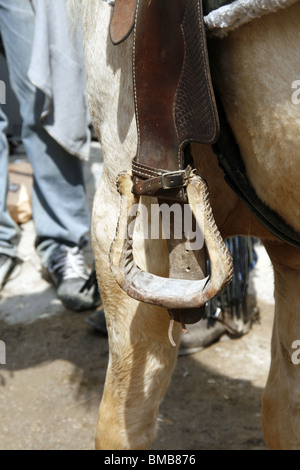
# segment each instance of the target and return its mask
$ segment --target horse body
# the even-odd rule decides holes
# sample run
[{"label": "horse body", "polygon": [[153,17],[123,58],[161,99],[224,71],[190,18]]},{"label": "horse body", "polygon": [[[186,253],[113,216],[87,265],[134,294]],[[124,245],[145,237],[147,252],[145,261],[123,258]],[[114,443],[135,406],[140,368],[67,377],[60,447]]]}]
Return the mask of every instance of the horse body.
[{"label": "horse body", "polygon": [[[93,213],[93,243],[98,277],[105,309],[109,338],[110,354],[104,393],[100,404],[96,446],[101,449],[148,449],[156,433],[159,406],[168,386],[177,359],[177,348],[171,345],[168,338],[169,314],[165,309],[133,300],[118,286],[110,271],[108,255],[118,218],[119,195],[115,184],[119,171],[131,169],[131,160],[136,153],[137,141],[132,85],[132,36],[118,46],[112,46],[108,34],[111,9],[106,3],[86,0],[83,5],[83,27],[85,43],[88,93],[93,123],[101,143],[104,159],[103,177],[95,197]],[[244,159],[248,176],[261,199],[280,214],[296,231],[300,232],[299,204],[300,194],[299,174],[300,166],[300,107],[292,103],[292,84],[298,78],[297,73],[300,56],[297,46],[300,40],[300,6],[299,2],[284,10],[265,16],[240,27],[223,39],[212,39],[210,43],[212,74]],[[270,371],[263,398],[263,428],[266,441],[270,448],[299,448],[300,424],[299,408],[300,394],[299,367],[291,361],[293,341],[300,339],[300,322],[298,312],[300,285],[300,250],[278,240],[261,225],[224,181],[224,175],[210,147],[192,143],[192,152],[197,171],[208,183],[214,216],[223,238],[238,234],[256,236],[262,239],[274,266],[275,284],[275,315],[272,342],[272,358]],[[160,276],[167,276],[168,260],[164,240],[136,240],[134,248],[137,265]],[[178,346],[180,340],[181,327],[176,322],[172,336]],[[151,199],[145,198],[144,203],[150,205]]]}]

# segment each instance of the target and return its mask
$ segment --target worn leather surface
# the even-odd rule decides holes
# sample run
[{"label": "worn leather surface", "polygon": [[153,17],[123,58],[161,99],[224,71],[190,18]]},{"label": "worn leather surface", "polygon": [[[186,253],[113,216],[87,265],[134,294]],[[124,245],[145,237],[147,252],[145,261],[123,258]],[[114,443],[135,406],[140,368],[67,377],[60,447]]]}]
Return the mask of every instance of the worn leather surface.
[{"label": "worn leather surface", "polygon": [[110,27],[110,36],[112,43],[116,45],[120,43],[126,39],[130,34],[133,29],[134,25],[134,21],[136,6],[136,0],[116,0],[115,3],[111,22]]}]

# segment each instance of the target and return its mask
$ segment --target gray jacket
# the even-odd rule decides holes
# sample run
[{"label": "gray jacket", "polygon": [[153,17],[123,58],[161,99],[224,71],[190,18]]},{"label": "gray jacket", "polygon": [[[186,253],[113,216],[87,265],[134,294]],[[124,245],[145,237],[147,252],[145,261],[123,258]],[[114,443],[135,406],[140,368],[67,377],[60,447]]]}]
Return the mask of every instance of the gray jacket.
[{"label": "gray jacket", "polygon": [[90,122],[86,94],[83,42],[80,28],[73,31],[69,23],[66,7],[66,0],[33,0],[33,5],[36,17],[32,58],[29,73],[29,80],[45,94],[45,102],[41,120],[47,132],[64,148],[70,153],[84,160],[89,158],[91,136],[88,126]]}]

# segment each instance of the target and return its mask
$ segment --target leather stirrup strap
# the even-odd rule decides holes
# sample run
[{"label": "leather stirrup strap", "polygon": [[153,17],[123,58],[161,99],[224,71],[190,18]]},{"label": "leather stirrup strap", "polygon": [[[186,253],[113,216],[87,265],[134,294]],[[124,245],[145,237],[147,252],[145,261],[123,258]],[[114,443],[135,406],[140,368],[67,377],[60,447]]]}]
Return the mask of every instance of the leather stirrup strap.
[{"label": "leather stirrup strap", "polygon": [[[218,139],[219,125],[216,105],[210,75],[202,9],[202,0],[176,0],[176,7],[173,0],[137,0],[133,60],[134,66],[134,88],[138,137],[138,146],[135,164],[141,163],[158,171],[163,170],[168,172],[181,171],[186,168],[182,150],[190,142],[198,142],[211,145]],[[176,200],[181,190],[171,188],[166,191],[156,195]],[[141,178],[133,181],[136,185]],[[144,179],[150,179],[145,175]]]},{"label": "leather stirrup strap", "polygon": [[[134,89],[138,138],[137,154],[133,164],[134,183],[133,190],[135,194],[156,196],[160,205],[169,205],[171,212],[174,201],[181,201],[182,217],[186,207],[186,195],[183,187],[187,184],[189,176],[183,150],[189,142],[195,141],[207,144],[213,144],[218,136],[218,117],[210,78],[202,9],[202,0],[176,0],[176,6],[173,0],[138,0],[135,23],[133,56],[134,72]],[[173,279],[203,279],[206,275],[206,262],[203,250],[188,250],[188,242],[182,225],[181,239],[177,239],[174,235],[175,216],[170,223],[171,227],[170,236],[167,240],[169,255],[169,276]],[[177,308],[170,311],[172,317],[183,324],[196,322],[204,315],[204,308],[183,309]]]}]

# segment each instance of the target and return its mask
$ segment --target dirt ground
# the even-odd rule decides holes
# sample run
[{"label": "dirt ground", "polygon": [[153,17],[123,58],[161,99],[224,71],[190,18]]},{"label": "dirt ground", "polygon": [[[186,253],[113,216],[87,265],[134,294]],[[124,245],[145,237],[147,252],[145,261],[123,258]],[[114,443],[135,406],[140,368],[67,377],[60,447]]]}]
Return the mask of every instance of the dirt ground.
[{"label": "dirt ground", "polygon": [[[34,237],[34,224],[30,221],[22,227],[22,236],[19,251],[23,261],[20,274],[8,283],[1,293],[0,304],[0,340],[6,343],[6,364],[0,367],[0,450],[93,450],[98,406],[103,388],[108,357],[107,339],[91,329],[85,321],[91,312],[76,314],[65,309],[56,298],[52,287],[41,278],[39,261],[33,247]],[[251,290],[255,292],[260,310],[260,318],[247,335],[235,341],[227,338],[196,354],[179,358],[170,387],[161,408],[161,420],[160,431],[151,449],[157,450],[238,449],[257,450],[266,448],[261,429],[261,395],[268,374],[271,331],[273,318],[272,275],[269,262],[262,247],[258,247],[259,262],[253,273]],[[97,147],[86,170],[90,201],[101,169]]]}]

